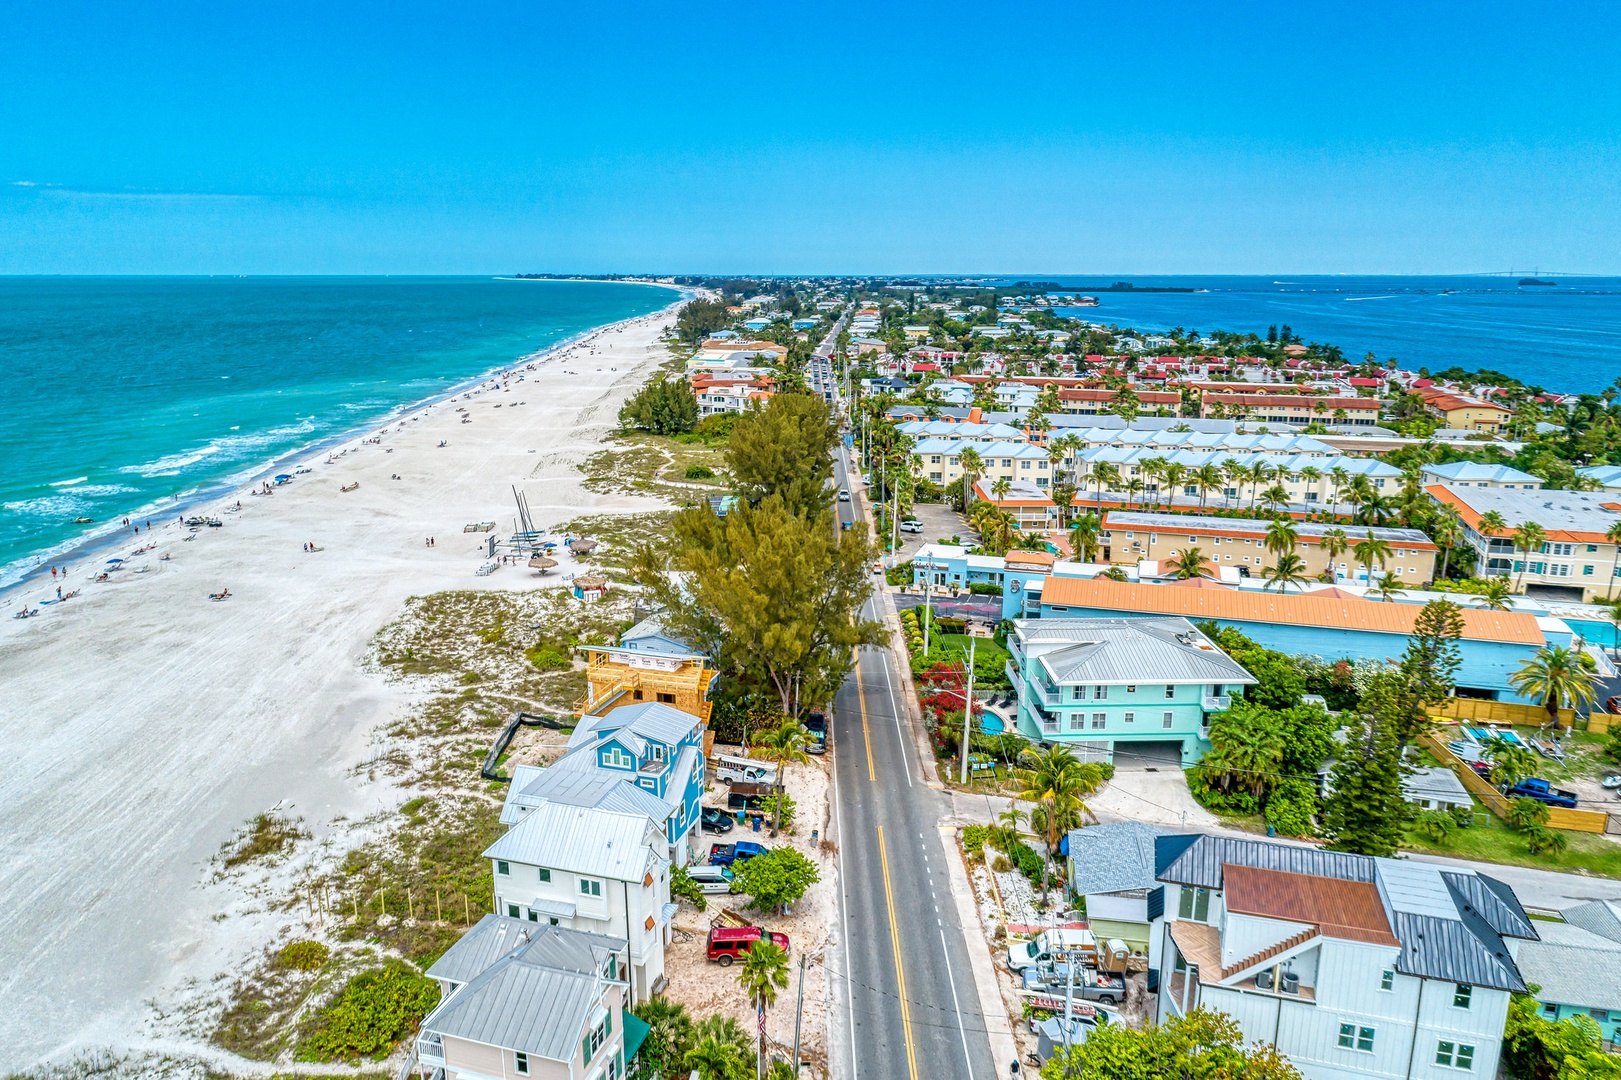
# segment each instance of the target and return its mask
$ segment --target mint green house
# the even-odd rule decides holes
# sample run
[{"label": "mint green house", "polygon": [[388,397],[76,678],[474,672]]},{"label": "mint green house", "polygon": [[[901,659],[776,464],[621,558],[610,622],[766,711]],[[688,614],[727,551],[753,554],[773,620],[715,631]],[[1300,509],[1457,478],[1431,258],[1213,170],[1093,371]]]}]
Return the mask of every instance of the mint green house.
[{"label": "mint green house", "polygon": [[1229,708],[1232,694],[1257,681],[1183,617],[1016,619],[1008,639],[1008,674],[1018,692],[1018,731],[1034,741],[1069,745],[1083,760],[1120,761],[1124,764],[1192,765],[1207,750],[1208,714]]}]

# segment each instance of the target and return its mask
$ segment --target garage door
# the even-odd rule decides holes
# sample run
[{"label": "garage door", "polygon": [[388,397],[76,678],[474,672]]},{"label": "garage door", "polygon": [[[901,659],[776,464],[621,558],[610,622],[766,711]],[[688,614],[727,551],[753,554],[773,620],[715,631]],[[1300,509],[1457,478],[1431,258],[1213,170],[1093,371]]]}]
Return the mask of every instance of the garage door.
[{"label": "garage door", "polygon": [[1141,770],[1146,768],[1165,769],[1180,769],[1182,760],[1182,743],[1178,741],[1152,741],[1136,742],[1116,741],[1113,758],[1117,771]]}]

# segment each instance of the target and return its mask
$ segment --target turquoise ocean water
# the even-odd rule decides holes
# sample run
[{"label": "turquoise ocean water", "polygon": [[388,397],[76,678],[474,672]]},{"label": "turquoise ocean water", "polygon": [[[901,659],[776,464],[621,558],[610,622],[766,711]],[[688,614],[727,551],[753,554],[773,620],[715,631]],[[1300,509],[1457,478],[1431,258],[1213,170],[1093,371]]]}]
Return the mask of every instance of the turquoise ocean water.
[{"label": "turquoise ocean water", "polygon": [[371,425],[397,410],[608,323],[658,310],[678,297],[671,289],[644,285],[475,278],[0,278],[0,581],[4,585],[77,543],[187,496],[246,477],[298,449]]}]

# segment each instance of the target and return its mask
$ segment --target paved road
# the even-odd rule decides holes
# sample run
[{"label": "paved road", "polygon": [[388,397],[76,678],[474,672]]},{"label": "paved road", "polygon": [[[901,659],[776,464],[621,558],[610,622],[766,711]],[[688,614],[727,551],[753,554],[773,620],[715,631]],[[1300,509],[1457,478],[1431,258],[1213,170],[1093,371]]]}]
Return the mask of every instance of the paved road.
[{"label": "paved road", "polygon": [[[836,697],[833,722],[836,823],[840,868],[840,923],[829,958],[834,991],[830,1029],[832,1073],[841,1080],[932,1080],[939,1077],[990,1080],[997,1075],[948,875],[947,856],[937,825],[952,809],[947,794],[924,784],[912,736],[897,709],[901,689],[887,649],[863,649],[856,672]],[[858,520],[853,503],[838,503],[841,521]],[[865,609],[868,617],[876,616],[876,599]],[[846,484],[842,463],[835,479]]]}]

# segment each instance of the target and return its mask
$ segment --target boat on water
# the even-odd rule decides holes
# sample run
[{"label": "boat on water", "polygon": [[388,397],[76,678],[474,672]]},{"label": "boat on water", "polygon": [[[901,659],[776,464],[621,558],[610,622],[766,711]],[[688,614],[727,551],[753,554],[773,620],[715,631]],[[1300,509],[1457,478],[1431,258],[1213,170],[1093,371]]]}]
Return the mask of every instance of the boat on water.
[{"label": "boat on water", "polygon": [[72,523],[77,524],[86,524],[93,523],[95,519],[82,516],[72,519]]}]

